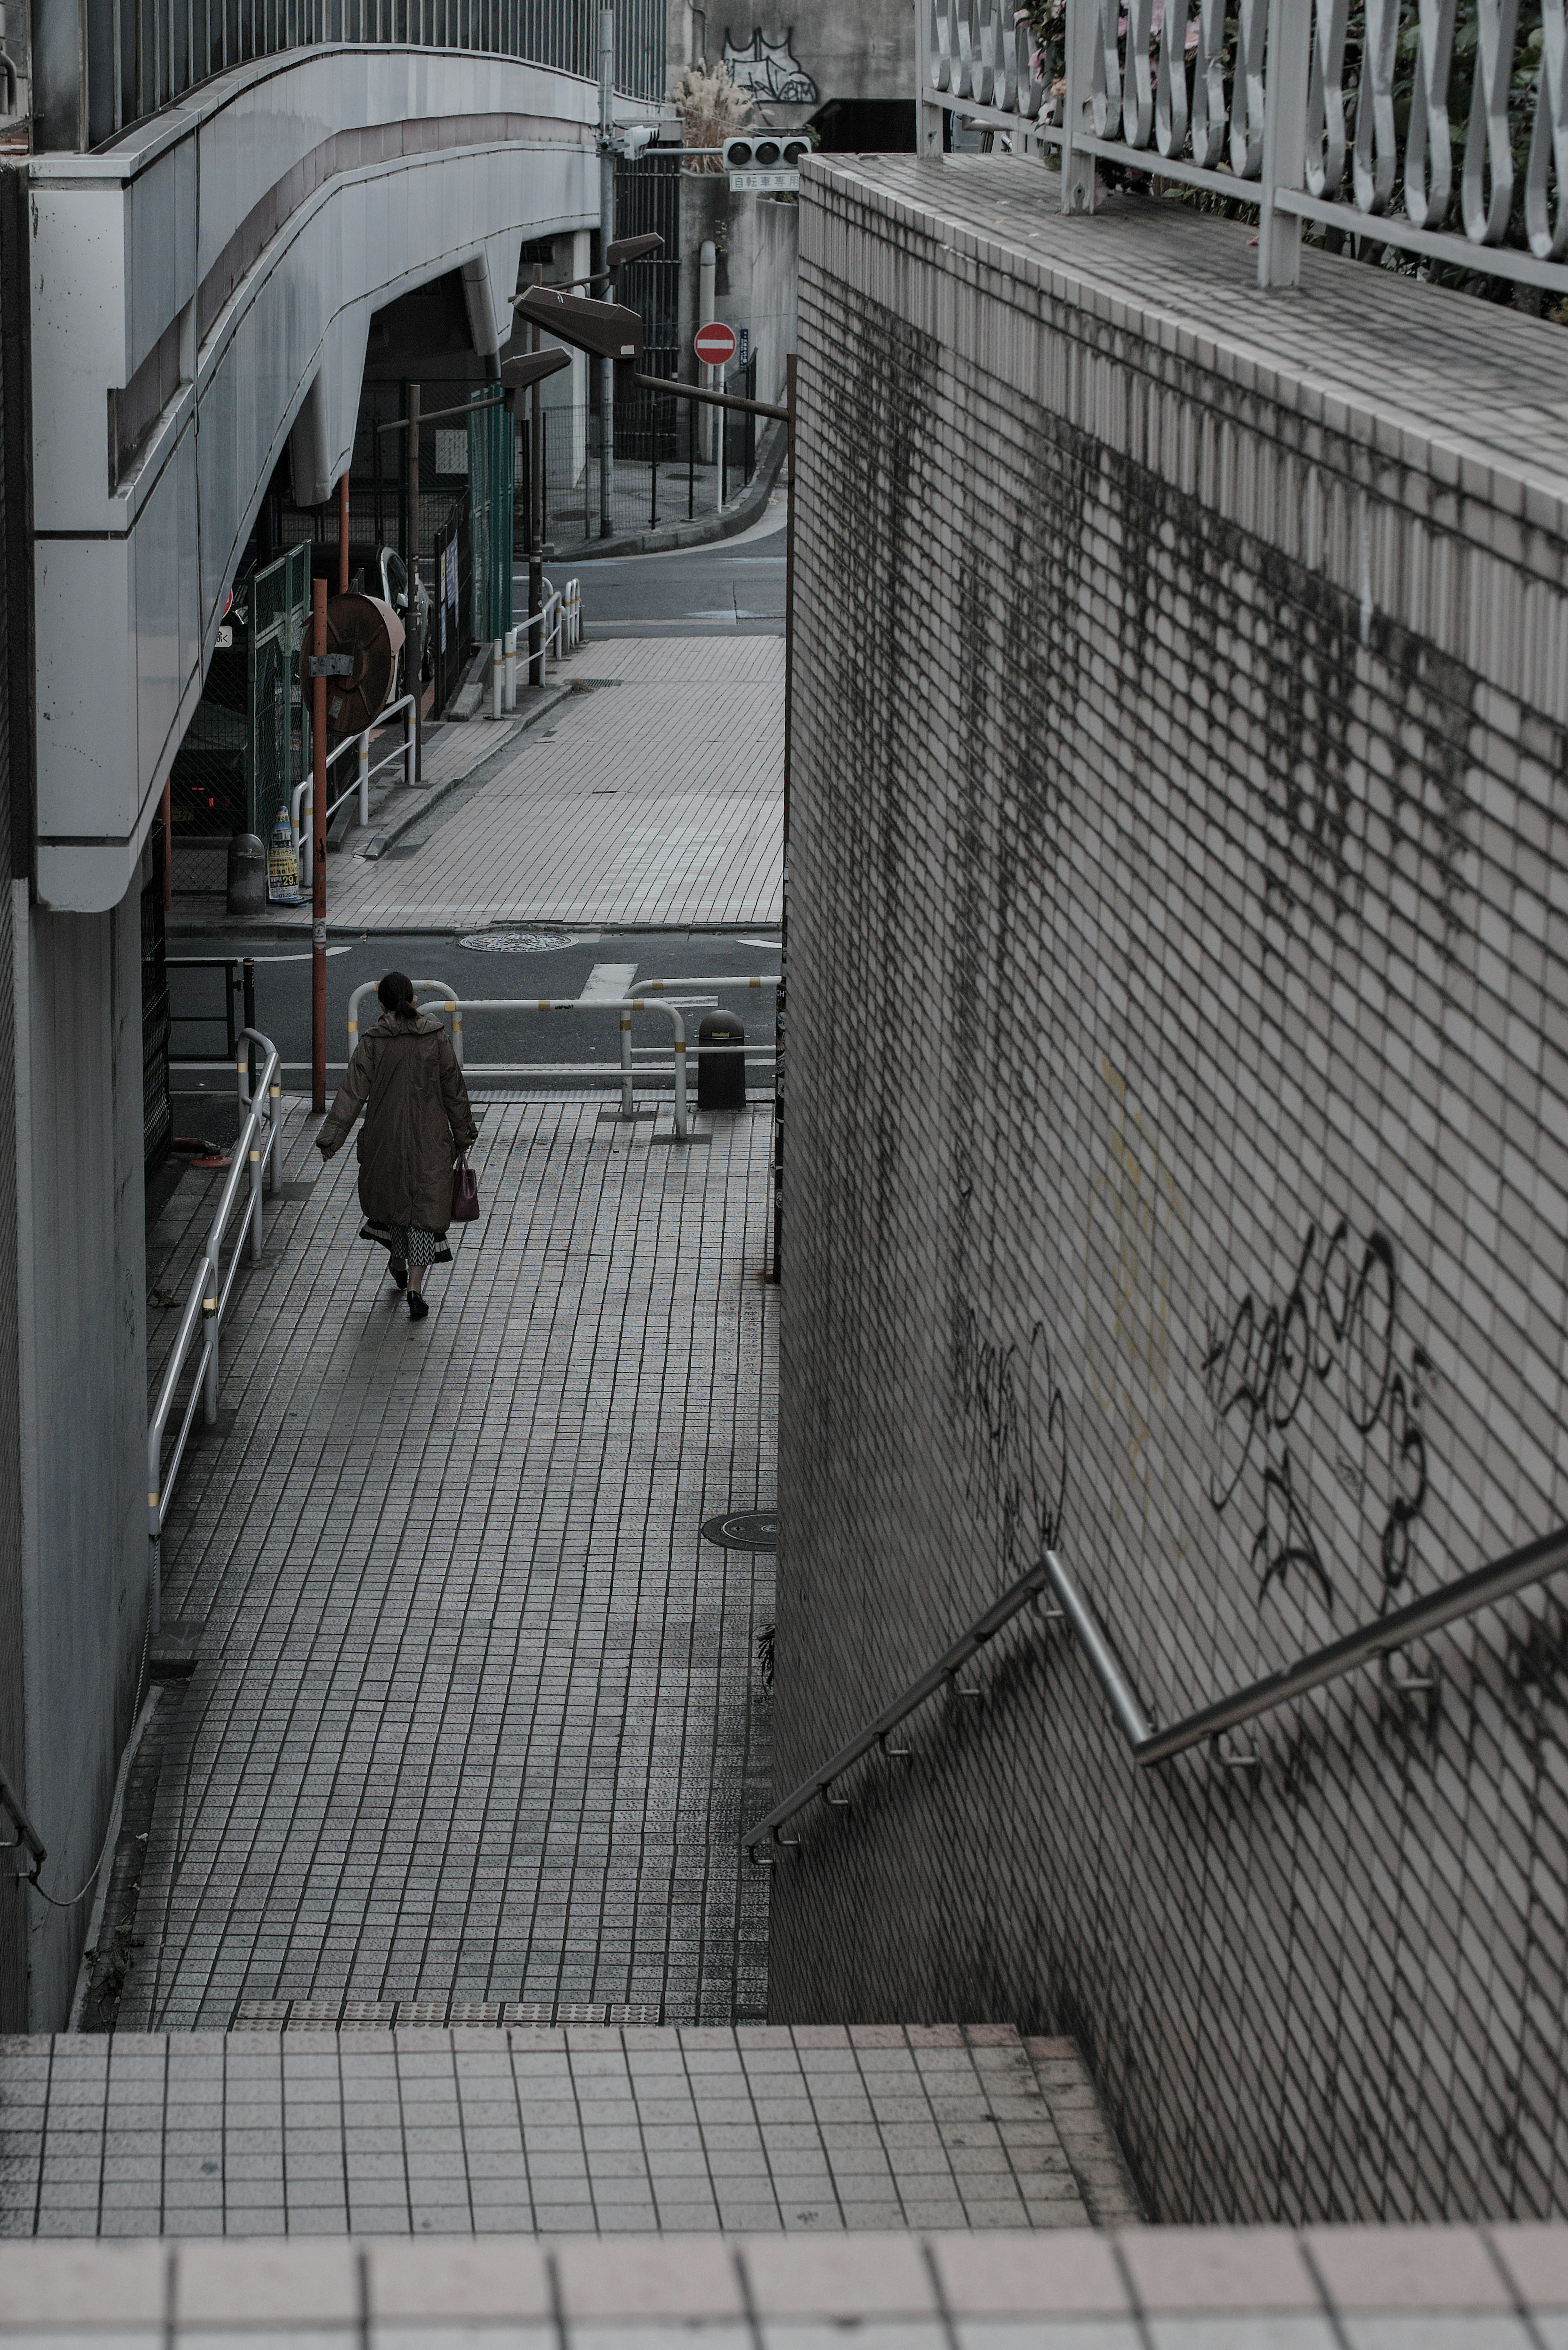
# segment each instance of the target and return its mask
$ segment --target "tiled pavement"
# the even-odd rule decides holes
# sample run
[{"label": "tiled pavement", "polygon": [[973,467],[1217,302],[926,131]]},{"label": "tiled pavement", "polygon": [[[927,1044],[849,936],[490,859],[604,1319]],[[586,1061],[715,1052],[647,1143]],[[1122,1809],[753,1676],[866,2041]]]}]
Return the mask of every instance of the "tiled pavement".
[{"label": "tiled pavement", "polygon": [[577,693],[539,729],[521,735],[515,754],[489,782],[433,816],[434,832],[410,857],[338,858],[328,870],[328,915],[334,927],[386,930],[513,922],[611,922],[626,927],[776,922],[780,916],[784,643],[778,637],[597,641],[580,650],[562,674],[580,684],[589,677],[615,682]]},{"label": "tiled pavement", "polygon": [[0,2067],[5,2150],[0,2171],[0,2232],[15,2234],[274,2234],[863,2229],[888,2227],[1057,2227],[1137,2218],[1136,2205],[1106,2143],[1094,2093],[1070,2043],[1021,2041],[1009,2028],[825,2028],[485,2030],[87,2036],[5,2043]]},{"label": "tiled pavement", "polygon": [[1127,2230],[1110,2233],[933,2233],[783,2240],[777,2236],[545,2242],[509,2238],[290,2244],[82,2245],[0,2245],[0,2342],[9,2350],[115,2344],[121,2350],[203,2350],[220,2342],[285,2350],[1564,2350],[1568,2343],[1568,2226]]},{"label": "tiled pavement", "polygon": [[[697,1121],[706,1145],[673,1147],[667,1111],[626,1126],[599,1099],[506,1097],[485,1107],[476,1159],[483,1212],[431,1281],[431,1316],[411,1326],[359,1224],[351,1149],[317,1175],[309,1120],[291,1121],[291,1172],[314,1187],[276,1211],[265,1263],[243,1276],[225,1346],[222,1400],[233,1431],[195,1450],[177,1490],[164,1545],[165,1614],[198,1627],[195,1678],[171,1697],[120,2026],[224,2029],[243,2000],[413,2000],[639,2002],[675,2023],[741,2022],[764,2013],[765,1882],[738,1860],[742,1810],[767,1808],[753,1644],[771,1610],[771,1559],[701,1540],[705,1517],[774,1503],[774,1292],[765,1282],[770,1119],[751,1112]],[[182,1295],[179,1260],[153,1280]]]}]

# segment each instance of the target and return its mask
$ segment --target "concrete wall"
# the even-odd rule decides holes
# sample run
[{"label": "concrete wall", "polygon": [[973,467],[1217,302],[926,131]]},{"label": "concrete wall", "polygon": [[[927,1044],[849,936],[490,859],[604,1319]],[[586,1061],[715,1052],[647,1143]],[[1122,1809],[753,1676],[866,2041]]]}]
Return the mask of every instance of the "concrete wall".
[{"label": "concrete wall", "polygon": [[[803,243],[776,1727],[781,1793],[877,1711],[1050,1544],[1079,1579],[1146,1707],[1168,1722],[1562,1522],[1568,1498],[1563,1331],[1568,1328],[1568,532],[1561,329],[1341,260],[1308,255],[1299,294],[1259,296],[1246,227],[1137,198],[1067,221],[1038,165],[958,157],[809,167]],[[909,1728],[909,1761],[871,1761],[806,1814],[772,1876],[774,2019],[1007,2021],[1082,2037],[1153,2213],[1161,2219],[1546,2213],[1568,2195],[1563,2021],[1568,2005],[1568,1620],[1545,1589],[1479,1617],[1398,1663],[1438,1688],[1406,1696],[1365,1670],[1262,1722],[1251,1769],[1204,1749],[1140,1775],[1072,1638],[1029,1613]]]},{"label": "concrete wall", "polygon": [[[12,972],[17,1034],[16,1132],[19,1136],[15,1263],[21,1393],[20,1478],[26,1802],[49,1853],[42,1881],[56,1896],[74,1894],[93,1867],[105,1835],[118,1761],[130,1721],[146,1622],[148,1568],[145,1505],[146,1284],[142,1168],[140,886],[110,914],[72,917],[28,906],[26,882],[10,889]],[[66,2022],[91,1902],[63,1911],[29,1896],[29,2028],[57,2030]]]},{"label": "concrete wall", "polygon": [[774,400],[784,390],[785,358],[795,347],[800,207],[795,203],[753,194],[730,192],[727,175],[688,172],[681,179],[681,300],[680,333],[686,379],[695,380],[691,339],[703,320],[698,317],[701,244],[711,237],[717,246],[715,316],[737,331],[746,328],[758,356],[757,397]]}]

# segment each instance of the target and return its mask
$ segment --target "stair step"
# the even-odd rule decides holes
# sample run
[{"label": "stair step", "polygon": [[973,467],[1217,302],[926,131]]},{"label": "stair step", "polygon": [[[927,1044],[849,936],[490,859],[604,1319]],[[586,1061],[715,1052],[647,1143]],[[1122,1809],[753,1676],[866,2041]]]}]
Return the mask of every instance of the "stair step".
[{"label": "stair step", "polygon": [[340,1999],[268,2003],[286,2012],[227,2033],[20,2036],[0,2042],[0,2116],[8,2158],[0,2168],[0,2234],[370,2234],[1107,2226],[1140,2216],[1127,2168],[1078,2050],[1066,2039],[1024,2039],[1010,2026],[679,2026],[560,2022],[363,2021]]}]

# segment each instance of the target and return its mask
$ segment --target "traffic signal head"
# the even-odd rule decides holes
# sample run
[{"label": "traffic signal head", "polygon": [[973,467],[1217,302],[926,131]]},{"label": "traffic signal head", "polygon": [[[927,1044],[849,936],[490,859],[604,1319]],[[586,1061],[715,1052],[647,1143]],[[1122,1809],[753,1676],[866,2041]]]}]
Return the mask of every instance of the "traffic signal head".
[{"label": "traffic signal head", "polygon": [[811,140],[804,135],[763,131],[728,138],[723,143],[722,164],[724,171],[774,170],[798,171],[803,161],[813,152]]}]

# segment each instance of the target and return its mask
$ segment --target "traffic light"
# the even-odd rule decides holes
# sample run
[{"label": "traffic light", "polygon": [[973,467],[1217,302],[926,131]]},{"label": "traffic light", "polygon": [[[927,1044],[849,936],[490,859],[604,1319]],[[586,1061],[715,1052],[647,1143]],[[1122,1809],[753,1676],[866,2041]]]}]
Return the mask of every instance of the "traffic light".
[{"label": "traffic light", "polygon": [[722,165],[725,172],[798,172],[801,162],[814,151],[810,139],[803,135],[764,131],[732,137],[723,141]]}]

